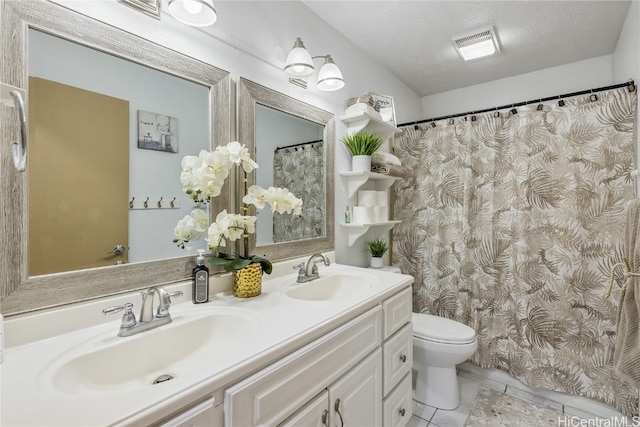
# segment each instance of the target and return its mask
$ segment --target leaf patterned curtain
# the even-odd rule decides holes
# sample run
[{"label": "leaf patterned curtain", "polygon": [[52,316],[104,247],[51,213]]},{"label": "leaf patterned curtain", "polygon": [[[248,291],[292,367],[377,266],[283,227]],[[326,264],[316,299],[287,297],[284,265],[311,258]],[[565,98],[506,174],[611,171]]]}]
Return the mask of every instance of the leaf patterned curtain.
[{"label": "leaf patterned curtain", "polygon": [[303,199],[303,211],[300,216],[292,215],[281,215],[274,211],[273,228],[273,239],[274,243],[321,237],[325,235],[324,217],[325,207],[324,168],[324,151],[322,142],[315,142],[291,147],[278,148],[274,155],[274,186],[286,188],[298,197]]},{"label": "leaf patterned curtain", "polygon": [[638,391],[614,376],[612,362],[620,287],[605,300],[610,267],[623,258],[626,203],[635,197],[635,180],[630,174],[634,168],[635,149],[634,128],[637,101],[635,93],[624,88],[598,93],[598,100],[592,103],[587,96],[565,99],[565,105],[519,107],[516,114],[504,112],[457,119],[454,124],[442,120],[436,127],[406,128],[395,139],[395,152],[411,176],[395,184],[394,215],[403,222],[394,228],[393,257],[401,263],[402,271],[415,277],[413,293],[414,310],[451,318],[475,328],[479,346],[470,361],[482,367],[502,369],[530,386],[585,396],[615,406],[627,415],[638,414]]}]

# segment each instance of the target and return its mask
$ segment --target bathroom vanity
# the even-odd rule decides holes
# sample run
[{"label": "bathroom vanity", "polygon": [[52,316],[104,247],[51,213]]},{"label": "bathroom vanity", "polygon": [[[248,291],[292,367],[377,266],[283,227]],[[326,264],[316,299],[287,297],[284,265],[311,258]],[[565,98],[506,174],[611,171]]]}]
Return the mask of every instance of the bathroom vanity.
[{"label": "bathroom vanity", "polygon": [[162,425],[166,426],[335,425],[404,425],[411,416],[411,276],[333,264],[320,270],[320,278],[307,283],[298,284],[292,266],[304,259],[274,263],[274,273],[264,279],[262,296],[244,300],[231,296],[229,274],[212,278],[211,303],[192,305],[187,283],[164,287],[171,292],[183,290],[186,294],[171,305],[172,323],[129,337],[118,337],[119,316],[102,316],[101,309],[130,301],[138,311],[141,297],[135,293],[88,302],[55,310],[10,318],[5,324],[7,345],[4,362],[0,367],[2,378],[1,425]]}]

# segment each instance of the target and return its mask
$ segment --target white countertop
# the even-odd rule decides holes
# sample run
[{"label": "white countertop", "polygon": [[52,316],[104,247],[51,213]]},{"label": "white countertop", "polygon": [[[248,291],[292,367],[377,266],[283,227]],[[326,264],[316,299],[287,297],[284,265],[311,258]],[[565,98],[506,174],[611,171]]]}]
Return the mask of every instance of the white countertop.
[{"label": "white countertop", "polygon": [[[131,384],[119,389],[70,393],[54,388],[51,381],[54,371],[73,353],[97,344],[104,345],[136,337],[117,338],[121,315],[108,317],[106,323],[101,313],[102,308],[128,301],[134,302],[134,312],[138,315],[140,298],[136,293],[4,320],[7,346],[0,369],[0,425],[5,427],[25,425],[36,426],[92,426],[148,424],[215,390],[229,385],[317,338],[410,285],[413,280],[410,276],[380,271],[374,272],[382,284],[373,287],[358,299],[341,299],[329,301],[309,301],[292,299],[283,292],[301,285],[295,283],[296,273],[290,269],[299,259],[275,264],[272,276],[264,276],[262,295],[247,299],[234,298],[230,292],[212,294],[209,304],[191,304],[190,282],[164,287],[171,291],[178,289],[185,291],[185,295],[170,307],[174,325],[213,310],[241,312],[257,321],[258,327],[246,342],[223,355],[217,362],[189,375],[181,375],[168,382],[152,386],[148,384]],[[319,267],[320,273],[340,270],[370,274],[372,270],[333,264],[329,267]],[[213,286],[229,287],[229,275],[212,278]],[[142,334],[161,333],[168,325]]]}]

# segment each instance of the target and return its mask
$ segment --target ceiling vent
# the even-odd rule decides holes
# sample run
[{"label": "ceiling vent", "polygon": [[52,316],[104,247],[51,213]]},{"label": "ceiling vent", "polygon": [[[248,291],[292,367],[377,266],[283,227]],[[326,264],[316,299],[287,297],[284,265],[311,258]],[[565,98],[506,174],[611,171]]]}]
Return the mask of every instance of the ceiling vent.
[{"label": "ceiling vent", "polygon": [[453,38],[452,41],[455,48],[459,55],[466,61],[480,58],[498,53],[500,50],[498,42],[493,27],[490,27],[476,32]]}]

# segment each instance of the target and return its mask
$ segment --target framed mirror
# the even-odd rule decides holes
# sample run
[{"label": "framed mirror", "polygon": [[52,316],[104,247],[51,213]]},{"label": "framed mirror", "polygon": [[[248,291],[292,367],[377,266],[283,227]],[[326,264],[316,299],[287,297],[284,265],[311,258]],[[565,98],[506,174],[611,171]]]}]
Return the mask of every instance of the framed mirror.
[{"label": "framed mirror", "polygon": [[[237,87],[238,109],[238,140],[247,146],[259,165],[256,173],[248,174],[249,185],[256,183],[264,188],[271,186],[287,188],[303,201],[303,213],[299,216],[272,214],[268,208],[257,212],[256,234],[250,236],[250,252],[264,257],[272,261],[276,261],[334,249],[334,150],[335,126],[333,114],[241,77]],[[243,188],[237,187],[239,204],[243,193]]]},{"label": "framed mirror", "polygon": [[[26,90],[29,127],[34,144],[28,148],[27,172],[18,173],[12,165],[10,141],[16,140],[15,110],[1,104],[2,141],[0,145],[0,171],[2,199],[0,245],[1,249],[0,282],[2,314],[9,315],[187,279],[194,264],[194,256],[171,246],[172,234],[176,221],[192,209],[188,197],[182,193],[179,179],[182,157],[230,140],[230,80],[228,72],[44,0],[2,0],[2,55],[6,58],[0,81]],[[55,125],[71,118],[62,128],[72,127],[71,134],[58,138],[67,142],[89,120],[79,114],[91,111],[99,120],[87,126],[89,133],[80,140],[96,144],[88,149],[95,159],[82,158],[70,147],[52,149],[51,135],[40,132],[53,124],[41,125],[38,119],[62,110],[57,105],[41,107],[36,94],[44,92],[43,100],[53,98],[48,91],[64,91],[64,99],[78,96],[80,106],[60,116]],[[83,241],[96,242],[89,232],[115,222],[117,215],[126,231],[119,241],[82,247]],[[110,204],[118,207],[118,214],[105,214],[99,204],[119,176],[125,181],[123,189]],[[84,190],[75,190],[83,196],[81,204],[74,206],[62,190],[99,174],[99,179]],[[47,229],[63,229],[50,215],[58,209],[66,217],[76,214],[77,229],[50,235]],[[59,266],[61,261],[79,259],[71,250],[97,251],[101,264],[72,264]],[[51,186],[46,186],[79,164],[90,164],[88,168]],[[114,167],[106,167],[106,156],[115,150],[116,142],[123,147],[121,153],[113,157]],[[48,163],[63,164],[65,169],[46,171],[42,177],[37,176]],[[105,99],[107,107],[98,107],[86,97]],[[230,200],[228,191],[216,201],[228,207]],[[57,150],[63,153],[59,160],[46,162]],[[110,116],[112,99],[119,105],[114,116]],[[97,187],[100,181],[108,181],[107,190]],[[42,266],[42,260],[54,262],[54,267]],[[120,75],[107,74],[106,70],[122,70]],[[108,147],[104,154],[98,154],[99,147]],[[115,134],[116,121],[123,130]],[[44,154],[38,152],[42,147],[50,150]],[[153,203],[147,211],[144,202]],[[121,245],[125,253],[116,253]],[[101,136],[109,136],[97,143]],[[72,233],[79,235],[72,241]],[[40,213],[35,212],[40,202]]]}]

